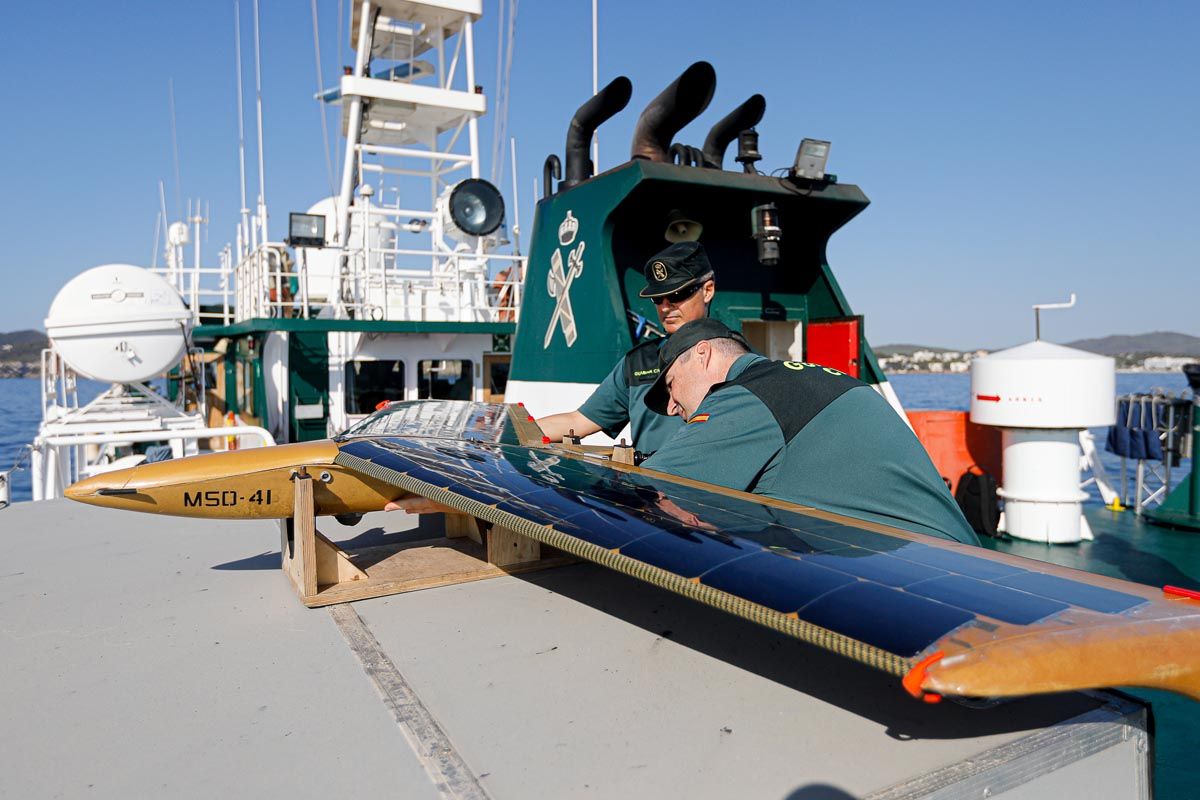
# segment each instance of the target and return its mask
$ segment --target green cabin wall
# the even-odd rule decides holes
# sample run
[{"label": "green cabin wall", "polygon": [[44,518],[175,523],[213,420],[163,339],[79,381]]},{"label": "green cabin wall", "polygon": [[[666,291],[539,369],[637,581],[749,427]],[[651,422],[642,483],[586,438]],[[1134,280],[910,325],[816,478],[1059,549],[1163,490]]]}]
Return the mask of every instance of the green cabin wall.
[{"label": "green cabin wall", "polygon": [[[870,203],[858,186],[828,182],[801,187],[779,178],[634,160],[542,201],[537,205],[522,308],[511,373],[511,380],[599,383],[634,342],[629,309],[657,324],[653,304],[637,295],[644,285],[642,267],[649,258],[668,245],[664,237],[669,211],[679,208],[704,226],[701,238],[716,272],[718,290],[710,314],[738,330],[744,320],[794,320],[804,323],[853,315],[853,310],[838,285],[825,255],[829,238]],[[557,323],[547,346],[545,337],[557,304],[546,289],[553,253],[558,249],[566,265],[568,252],[586,241],[583,270],[571,286],[570,297],[579,337],[570,346]],[[772,267],[760,265],[751,231],[751,208],[769,201],[777,205],[783,229],[780,264]],[[863,342],[862,377],[872,383],[885,380],[869,345]],[[566,247],[559,245],[559,227],[569,212],[580,224],[574,243]]]}]

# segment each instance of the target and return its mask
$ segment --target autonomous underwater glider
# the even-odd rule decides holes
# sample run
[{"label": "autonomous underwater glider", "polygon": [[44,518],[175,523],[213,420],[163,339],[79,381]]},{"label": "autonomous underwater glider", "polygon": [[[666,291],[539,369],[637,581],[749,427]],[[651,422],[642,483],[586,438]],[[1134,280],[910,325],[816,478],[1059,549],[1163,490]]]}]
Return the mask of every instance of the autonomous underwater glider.
[{"label": "autonomous underwater glider", "polygon": [[66,495],[84,503],[144,512],[225,519],[282,518],[292,515],[291,477],[302,469],[318,479],[313,501],[318,515],[365,513],[405,495],[419,495],[575,555],[761,624],[902,678],[905,690],[932,703],[944,696],[988,698],[1117,686],[1161,687],[1200,700],[1200,600],[1181,590],[1163,591],[642,469],[578,448],[544,444],[535,422],[518,406],[445,401],[393,403],[332,440],[199,456],[105,473],[72,485]]}]

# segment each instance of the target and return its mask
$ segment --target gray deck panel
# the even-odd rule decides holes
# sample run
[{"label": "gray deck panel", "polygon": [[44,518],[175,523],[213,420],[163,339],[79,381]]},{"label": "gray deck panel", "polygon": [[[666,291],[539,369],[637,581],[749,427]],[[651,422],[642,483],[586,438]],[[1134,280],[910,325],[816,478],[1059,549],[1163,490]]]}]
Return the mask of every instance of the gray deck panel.
[{"label": "gray deck panel", "polygon": [[327,612],[304,609],[278,570],[278,536],[273,523],[223,523],[129,514],[56,501],[18,504],[0,513],[0,546],[5,554],[0,572],[0,761],[0,797],[153,797],[379,795],[404,785],[406,799],[438,796]]},{"label": "gray deck panel", "polygon": [[[575,566],[359,602],[354,607],[492,797],[787,797],[801,789],[816,797],[828,786],[859,795],[957,761],[1097,705],[1080,695],[1022,701],[986,711],[913,702],[892,678],[596,566]],[[278,571],[277,534],[273,523],[215,523],[128,514],[57,502],[19,505],[0,513],[0,539],[8,555],[0,575],[0,624],[6,654],[0,662],[0,728],[7,767],[0,771],[0,796],[157,795],[384,793],[413,799],[438,795],[326,610],[304,609]],[[411,517],[375,514],[352,530],[324,522],[326,534],[359,542],[412,527]]]},{"label": "gray deck panel", "polygon": [[356,609],[494,797],[785,797],[798,790],[829,786],[859,795],[955,762],[1096,707],[1096,701],[1077,695],[1025,700],[982,711],[946,702],[932,707],[909,698],[893,678],[600,567],[580,565],[357,603]]}]

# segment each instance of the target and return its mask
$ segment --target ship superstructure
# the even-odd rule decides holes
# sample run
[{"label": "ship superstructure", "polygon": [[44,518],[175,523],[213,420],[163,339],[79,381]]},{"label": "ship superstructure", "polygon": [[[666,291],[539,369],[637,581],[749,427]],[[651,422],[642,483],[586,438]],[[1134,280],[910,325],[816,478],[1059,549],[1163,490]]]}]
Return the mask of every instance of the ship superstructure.
[{"label": "ship superstructure", "polygon": [[196,340],[215,353],[212,413],[267,427],[281,441],[307,441],[341,431],[384,401],[427,398],[502,400],[512,339],[519,313],[524,260],[508,246],[504,205],[499,191],[481,176],[477,120],[487,112],[487,98],[476,82],[472,27],[482,14],[482,2],[360,1],[353,6],[355,62],[335,87],[318,95],[318,101],[341,107],[345,150],[339,193],[289,216],[287,237],[268,237],[264,209],[243,222],[224,277],[226,298],[210,306],[196,306]]}]

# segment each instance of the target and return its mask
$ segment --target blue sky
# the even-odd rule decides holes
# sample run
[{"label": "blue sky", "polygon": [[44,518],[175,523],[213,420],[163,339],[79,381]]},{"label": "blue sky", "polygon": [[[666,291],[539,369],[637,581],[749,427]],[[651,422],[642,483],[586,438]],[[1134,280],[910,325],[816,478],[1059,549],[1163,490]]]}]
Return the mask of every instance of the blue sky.
[{"label": "blue sky", "polygon": [[[713,122],[754,91],[768,98],[760,130],[764,169],[788,166],[803,136],[832,140],[829,170],[864,189],[873,205],[832,239],[829,258],[871,341],[997,347],[1032,338],[1031,304],[1080,295],[1078,308],[1046,318],[1043,331],[1053,340],[1163,329],[1199,335],[1200,187],[1200,3],[636,2],[600,0],[601,83],[623,73],[635,83],[631,106],[600,131],[602,168],[624,161],[637,111],[690,62],[706,58],[718,69],[718,88],[710,109],[678,137],[698,145]],[[8,4],[0,16],[0,62],[7,121],[0,127],[0,217],[6,235],[0,270],[11,290],[0,295],[0,332],[40,326],[58,286],[85,268],[108,262],[151,263],[158,181],[166,180],[168,209],[176,210],[166,83],[174,81],[183,197],[201,197],[211,205],[208,259],[233,235],[238,203],[232,0],[191,4],[155,2]],[[267,201],[277,237],[289,210],[302,210],[329,191],[318,109],[310,4],[299,0],[262,0]],[[561,152],[567,120],[591,89],[589,0],[521,0],[518,18],[509,130],[517,139],[523,224],[532,227],[532,183],[547,152]],[[319,0],[324,80],[331,83],[352,57],[344,36],[338,61],[338,1]],[[488,0],[476,36],[479,82],[494,90],[497,4]],[[251,0],[243,0],[247,102],[252,98]],[[483,121],[481,153],[490,154],[491,121]],[[253,127],[248,128],[250,170],[253,175]]]}]

